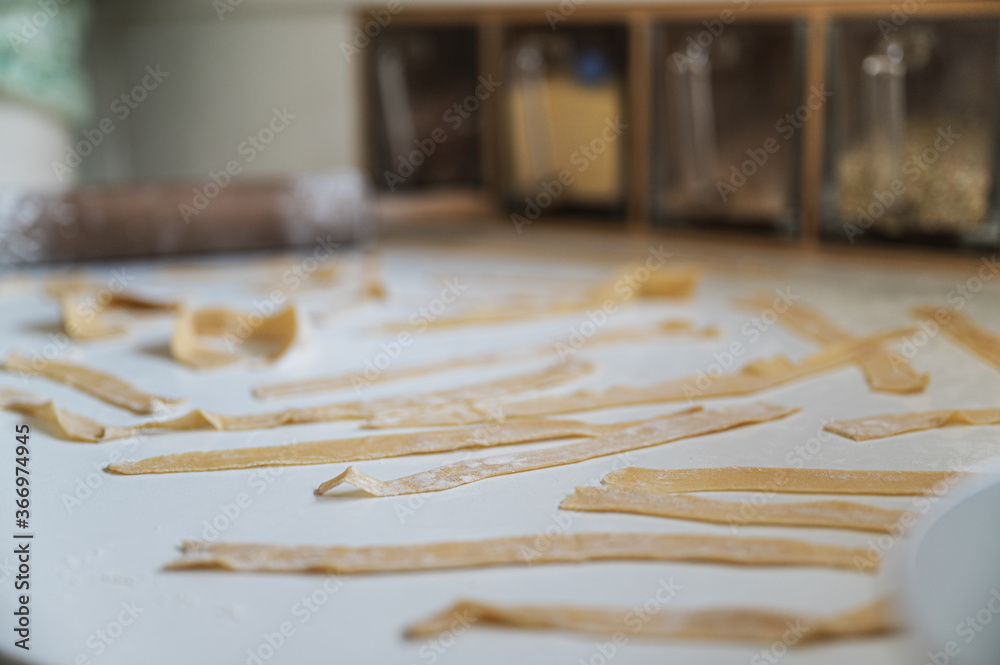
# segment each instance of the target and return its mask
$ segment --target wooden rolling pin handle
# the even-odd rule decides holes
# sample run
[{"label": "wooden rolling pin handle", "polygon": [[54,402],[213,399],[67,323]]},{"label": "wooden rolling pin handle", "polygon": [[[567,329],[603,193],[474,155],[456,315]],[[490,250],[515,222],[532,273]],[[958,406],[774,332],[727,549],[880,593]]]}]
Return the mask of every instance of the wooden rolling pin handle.
[{"label": "wooden rolling pin handle", "polygon": [[374,229],[374,205],[361,174],[346,172],[281,181],[233,182],[222,188],[213,183],[162,185],[84,186],[60,196],[12,193],[0,194],[0,262],[28,262],[147,256],[207,252],[240,251],[303,245],[317,242],[345,244],[368,238]]}]

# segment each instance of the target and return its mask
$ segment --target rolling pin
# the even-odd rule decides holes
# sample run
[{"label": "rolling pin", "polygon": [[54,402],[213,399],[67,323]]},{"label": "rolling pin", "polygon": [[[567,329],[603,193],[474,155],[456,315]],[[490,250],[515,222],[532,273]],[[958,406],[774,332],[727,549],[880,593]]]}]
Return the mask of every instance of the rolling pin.
[{"label": "rolling pin", "polygon": [[178,184],[105,185],[81,186],[61,194],[9,191],[0,193],[0,261],[12,263],[167,255],[185,253],[251,250],[308,244],[323,239],[328,243],[349,243],[366,238],[371,228],[370,196],[361,174],[348,171],[287,180],[230,182],[225,186]]},{"label": "rolling pin", "polygon": [[186,184],[90,185],[59,194],[0,191],[0,263],[24,263],[257,250],[310,245],[316,243],[348,245],[372,239],[378,226],[394,227],[469,221],[491,215],[494,209],[484,198],[472,192],[429,192],[425,194],[374,197],[361,172],[344,171],[282,180],[234,181],[223,187]]}]

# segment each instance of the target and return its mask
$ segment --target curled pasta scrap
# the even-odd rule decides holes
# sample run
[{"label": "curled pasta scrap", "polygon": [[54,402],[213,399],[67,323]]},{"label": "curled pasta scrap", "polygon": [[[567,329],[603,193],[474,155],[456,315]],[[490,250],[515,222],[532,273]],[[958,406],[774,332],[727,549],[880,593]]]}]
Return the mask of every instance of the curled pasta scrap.
[{"label": "curled pasta scrap", "polygon": [[126,334],[134,324],[143,319],[159,315],[172,315],[178,311],[180,306],[177,302],[161,300],[144,296],[126,290],[124,285],[101,286],[81,277],[51,280],[46,285],[46,292],[59,303],[63,328],[67,335],[75,339],[98,339]]},{"label": "curled pasta scrap", "polygon": [[0,408],[39,420],[53,429],[55,434],[61,438],[91,443],[127,437],[132,434],[132,429],[106,426],[87,417],[55,406],[53,402],[31,393],[3,388],[0,392]]},{"label": "curled pasta scrap", "polygon": [[178,318],[170,343],[170,351],[175,360],[195,369],[215,368],[231,365],[251,357],[268,363],[277,361],[295,346],[303,341],[306,335],[305,318],[297,307],[293,305],[271,316],[265,316],[257,312],[242,313],[226,308],[208,308],[182,311]]}]

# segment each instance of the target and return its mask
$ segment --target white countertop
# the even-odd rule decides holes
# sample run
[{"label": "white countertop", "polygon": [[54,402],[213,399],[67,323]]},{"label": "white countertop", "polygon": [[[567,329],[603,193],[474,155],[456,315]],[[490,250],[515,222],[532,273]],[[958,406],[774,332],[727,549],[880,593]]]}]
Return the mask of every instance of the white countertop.
[{"label": "white countertop", "polygon": [[[731,527],[643,516],[559,511],[557,505],[576,485],[595,484],[610,469],[630,465],[664,468],[733,465],[783,466],[796,448],[821,435],[821,444],[806,466],[841,468],[947,469],[956,458],[966,468],[996,468],[1000,428],[955,427],[860,443],[820,433],[825,419],[929,408],[998,406],[1000,373],[940,335],[918,350],[912,364],[932,377],[927,391],[912,397],[872,393],[854,366],[749,397],[706,401],[707,406],[762,400],[803,407],[803,412],[779,421],[567,466],[495,478],[439,493],[388,498],[314,497],[312,488],[346,468],[345,464],[150,476],[111,476],[100,469],[114,459],[348,436],[360,428],[357,422],[306,425],[251,432],[176,432],[96,445],[59,441],[32,426],[32,646],[27,662],[53,664],[257,663],[247,650],[267,655],[266,640],[288,621],[294,631],[264,663],[599,663],[605,637],[476,627],[444,642],[407,641],[402,629],[464,596],[493,602],[642,606],[665,580],[681,587],[668,607],[745,606],[827,615],[870,601],[886,590],[888,577],[819,569],[742,568],[719,565],[618,562],[344,577],[328,584],[322,576],[162,571],[182,540],[197,537],[239,497],[245,505],[218,538],[230,541],[329,544],[406,543],[544,533],[546,529],[729,534]],[[115,373],[156,394],[187,397],[187,405],[230,414],[354,399],[353,391],[262,403],[248,391],[258,383],[361,368],[393,335],[374,336],[369,329],[378,322],[404,321],[439,294],[451,276],[470,285],[454,306],[507,289],[550,291],[564,282],[544,283],[544,274],[599,277],[621,265],[621,253],[600,261],[556,258],[557,251],[487,252],[395,243],[381,250],[390,301],[365,305],[314,329],[311,343],[273,367],[194,372],[167,357],[168,321],[145,324],[127,338],[73,344],[66,357]],[[614,316],[608,327],[677,316],[722,327],[721,338],[697,341],[674,339],[585,346],[579,355],[598,364],[598,373],[554,390],[656,382],[706,369],[732,340],[746,343],[748,359],[782,353],[798,359],[816,348],[776,324],[754,341],[743,331],[749,315],[729,306],[729,298],[762,289],[786,289],[858,334],[909,324],[909,306],[944,301],[950,290],[974,275],[974,265],[937,269],[805,258],[728,262],[721,256],[704,267],[702,283],[692,301],[636,304]],[[572,314],[533,322],[425,331],[395,361],[400,366],[502,348],[525,348],[565,341],[586,315]],[[209,261],[229,283],[197,288],[193,277],[160,272],[151,264],[128,264],[131,285],[144,292],[181,295],[192,301],[249,306],[262,296],[235,259]],[[38,292],[7,288],[0,297],[0,351],[42,352],[59,326],[56,305]],[[608,663],[762,663],[761,646],[631,639]],[[780,659],[786,665],[904,663],[901,636],[798,647]],[[141,419],[50,381],[0,374],[0,386],[26,388],[106,423],[134,423]],[[485,370],[464,370],[369,388],[363,396],[415,392],[542,366],[542,362],[518,362]],[[487,449],[357,463],[358,468],[388,480],[465,457],[490,455]],[[874,536],[838,530],[743,527],[740,533],[865,546]],[[999,276],[968,300],[966,309],[983,325],[1000,331]],[[592,412],[581,419],[606,422],[668,413],[678,403]],[[142,612],[98,653],[96,634],[117,620],[125,602]],[[315,290],[286,290],[314,313],[347,298]],[[24,657],[12,644],[10,625],[11,579],[5,576],[1,655]],[[13,459],[14,427],[24,418],[0,412],[0,436]],[[7,459],[1,499],[11,512],[13,460]],[[861,498],[881,506],[909,507],[913,498]],[[112,265],[90,268],[95,281],[108,281]],[[321,602],[309,611],[301,602],[311,596]],[[12,564],[11,547],[0,561]]]}]

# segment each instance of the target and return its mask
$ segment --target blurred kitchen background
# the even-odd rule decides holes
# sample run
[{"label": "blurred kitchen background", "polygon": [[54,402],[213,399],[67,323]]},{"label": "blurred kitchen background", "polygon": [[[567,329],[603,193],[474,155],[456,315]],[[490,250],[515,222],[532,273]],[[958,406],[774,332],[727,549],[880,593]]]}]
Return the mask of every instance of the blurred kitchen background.
[{"label": "blurred kitchen background", "polygon": [[[275,107],[295,116],[284,133],[244,167],[245,176],[281,176],[347,167],[360,163],[356,89],[359,70],[346,60],[339,43],[350,40],[357,5],[339,1],[182,0],[163,2],[156,0],[51,0],[4,0],[0,7],[4,39],[2,90],[2,145],[32,145],[15,158],[6,148],[2,165],[5,184],[45,185],[59,180],[50,163],[64,160],[68,146],[84,138],[80,130],[96,128],[107,117],[115,126],[62,184],[130,180],[200,180],[239,156],[239,144],[268,124]],[[24,21],[41,26],[21,47],[22,59],[8,36],[26,31]],[[149,76],[148,68],[162,72],[162,80]],[[144,86],[153,88],[137,95],[131,92]]]},{"label": "blurred kitchen background", "polygon": [[[171,238],[188,233],[191,217],[229,230],[254,217],[254,247],[294,243],[312,230],[274,235],[258,229],[292,222],[303,186],[351,201],[349,216],[419,223],[496,221],[520,232],[534,224],[585,223],[629,230],[672,229],[684,232],[747,233],[795,243],[880,244],[984,250],[996,247],[1000,236],[996,171],[1000,85],[1000,2],[932,0],[905,5],[851,0],[603,3],[588,1],[494,3],[397,0],[364,4],[331,0],[1,0],[0,10],[0,183],[4,234],[26,229],[24,191],[59,198],[63,238],[80,238],[65,218],[90,216],[85,233],[114,233],[110,219],[154,219],[150,227],[172,226]],[[13,253],[24,258],[66,257],[37,237]],[[227,248],[219,240],[173,242],[167,252]],[[30,226],[59,215],[35,201]],[[317,218],[330,212],[312,193],[307,206]],[[134,247],[163,240],[131,238]],[[109,253],[139,253],[123,245]],[[138,198],[129,186],[148,186]]]}]

